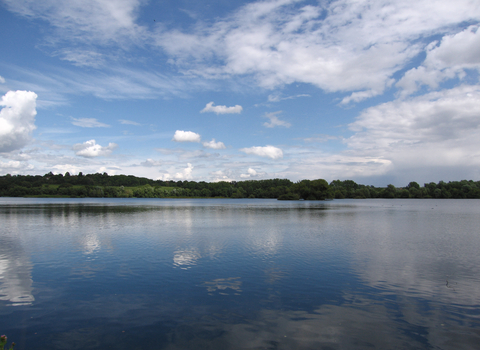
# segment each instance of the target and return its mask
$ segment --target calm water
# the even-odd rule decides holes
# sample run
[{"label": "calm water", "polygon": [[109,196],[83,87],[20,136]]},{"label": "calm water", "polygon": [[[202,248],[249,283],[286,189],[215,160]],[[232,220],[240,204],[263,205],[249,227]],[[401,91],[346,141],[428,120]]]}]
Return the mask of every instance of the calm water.
[{"label": "calm water", "polygon": [[480,200],[338,200],[327,202],[284,202],[273,200],[66,199],[22,199],[0,198],[0,331],[18,344],[17,349],[374,349],[480,349]]}]

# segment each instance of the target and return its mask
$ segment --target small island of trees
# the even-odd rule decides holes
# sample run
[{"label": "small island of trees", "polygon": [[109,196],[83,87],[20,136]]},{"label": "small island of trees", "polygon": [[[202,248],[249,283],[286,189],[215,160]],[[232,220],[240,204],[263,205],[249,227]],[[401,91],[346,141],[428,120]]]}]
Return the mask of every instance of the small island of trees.
[{"label": "small island of trees", "polygon": [[309,180],[294,182],[286,179],[253,180],[225,182],[165,181],[127,175],[109,175],[105,173],[85,174],[72,175],[68,172],[64,174],[55,174],[51,172],[44,175],[8,175],[0,176],[0,197],[66,197],[81,198],[86,197],[127,198],[272,198],[282,200],[318,200],[352,198],[364,199],[373,198],[480,198],[480,181],[465,180],[433,183],[425,183],[422,187],[416,182],[411,182],[404,187],[398,188],[390,184],[386,187],[380,187],[358,184],[352,180],[335,180],[329,183],[325,179]]}]

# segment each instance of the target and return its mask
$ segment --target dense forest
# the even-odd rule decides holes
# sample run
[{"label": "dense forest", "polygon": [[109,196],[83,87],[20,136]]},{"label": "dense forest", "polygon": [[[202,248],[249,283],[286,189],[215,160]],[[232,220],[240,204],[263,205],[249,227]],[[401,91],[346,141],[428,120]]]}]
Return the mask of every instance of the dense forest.
[{"label": "dense forest", "polygon": [[256,180],[224,182],[166,181],[156,180],[128,175],[114,175],[110,176],[106,173],[70,175],[67,171],[66,175],[50,173],[43,175],[10,175],[0,176],[0,196],[5,197],[93,197],[184,198],[188,197],[199,198],[276,198],[282,200],[317,200],[351,198],[480,198],[480,181],[467,180],[446,182],[445,181],[425,183],[422,188],[417,182],[411,182],[404,187],[398,188],[392,185],[385,187],[377,187],[358,184],[351,180],[335,180],[330,183],[323,179],[311,180],[303,180],[295,183],[287,179]]}]

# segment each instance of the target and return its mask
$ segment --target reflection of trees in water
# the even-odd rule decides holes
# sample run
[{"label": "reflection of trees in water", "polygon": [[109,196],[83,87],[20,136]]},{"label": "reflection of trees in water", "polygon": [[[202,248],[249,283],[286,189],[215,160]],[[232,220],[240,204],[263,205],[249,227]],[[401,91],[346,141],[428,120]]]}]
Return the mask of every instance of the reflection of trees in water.
[{"label": "reflection of trees in water", "polygon": [[29,305],[35,300],[32,294],[32,285],[31,272],[32,266],[27,255],[24,251],[22,245],[13,237],[4,237],[0,237],[0,300],[9,301],[13,306],[22,305]]}]

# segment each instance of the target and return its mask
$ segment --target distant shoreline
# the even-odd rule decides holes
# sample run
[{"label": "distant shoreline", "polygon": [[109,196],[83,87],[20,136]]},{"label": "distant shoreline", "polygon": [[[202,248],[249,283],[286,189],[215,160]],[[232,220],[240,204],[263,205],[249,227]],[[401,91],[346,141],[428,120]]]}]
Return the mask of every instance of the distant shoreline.
[{"label": "distant shoreline", "polygon": [[321,200],[351,198],[356,199],[379,198],[437,198],[476,199],[480,198],[480,181],[467,180],[446,182],[442,181],[426,183],[422,186],[415,182],[411,182],[404,187],[398,188],[392,185],[385,187],[376,187],[357,183],[352,180],[335,180],[328,183],[325,179],[309,180],[303,180],[295,183],[287,179],[253,180],[225,182],[168,181],[156,180],[128,175],[110,175],[103,173],[70,175],[56,174],[50,173],[43,175],[8,175],[0,176],[0,197],[62,198],[267,198],[283,200]]}]

